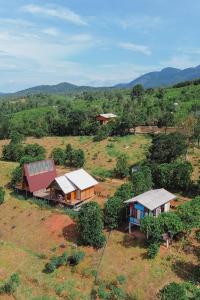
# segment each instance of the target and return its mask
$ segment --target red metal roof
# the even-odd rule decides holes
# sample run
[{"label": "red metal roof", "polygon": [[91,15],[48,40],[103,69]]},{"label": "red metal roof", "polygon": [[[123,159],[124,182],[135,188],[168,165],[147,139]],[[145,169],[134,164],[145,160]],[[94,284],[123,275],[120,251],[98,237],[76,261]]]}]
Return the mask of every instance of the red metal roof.
[{"label": "red metal roof", "polygon": [[42,160],[44,161],[39,161],[31,163],[25,164],[24,165],[24,174],[27,179],[28,184],[30,192],[34,192],[38,191],[42,189],[46,189],[49,185],[55,178],[57,174],[56,175],[56,170],[55,165],[53,160]]}]

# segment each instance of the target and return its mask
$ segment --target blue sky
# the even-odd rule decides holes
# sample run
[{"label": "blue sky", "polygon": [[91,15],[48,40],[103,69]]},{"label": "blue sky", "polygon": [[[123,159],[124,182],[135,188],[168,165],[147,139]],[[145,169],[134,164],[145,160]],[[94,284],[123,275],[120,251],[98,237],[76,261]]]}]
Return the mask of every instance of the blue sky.
[{"label": "blue sky", "polygon": [[51,1],[0,0],[0,92],[10,92],[41,84],[54,84],[65,81],[80,85],[107,86],[122,82],[128,82],[147,72],[161,69],[168,66],[182,68],[200,65],[200,42],[199,37],[200,17],[200,0],[174,0],[61,0]]}]

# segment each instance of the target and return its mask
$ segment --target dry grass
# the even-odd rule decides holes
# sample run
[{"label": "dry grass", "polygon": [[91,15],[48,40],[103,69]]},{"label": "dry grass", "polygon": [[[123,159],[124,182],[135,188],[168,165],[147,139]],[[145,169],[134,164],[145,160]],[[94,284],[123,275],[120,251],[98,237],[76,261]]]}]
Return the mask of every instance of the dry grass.
[{"label": "dry grass", "polygon": [[[52,274],[46,274],[42,272],[46,262],[54,255],[59,255],[65,250],[70,253],[77,239],[76,224],[68,216],[55,209],[41,209],[31,202],[17,199],[6,188],[6,201],[0,208],[0,280],[5,280],[12,272],[19,272],[21,279],[21,284],[15,295],[15,299],[24,300],[32,300],[35,296],[48,295],[60,299],[65,299],[66,295],[74,300],[89,299],[94,279],[92,275],[98,264],[102,250],[97,251],[89,247],[80,247],[86,252],[86,257],[78,267],[72,268],[68,266],[60,268]],[[120,274],[126,275],[127,281],[125,286],[127,290],[136,294],[139,300],[154,300],[159,289],[168,282],[184,279],[172,269],[173,262],[177,259],[182,259],[186,263],[197,262],[195,254],[186,255],[183,251],[177,252],[181,245],[175,244],[167,250],[162,248],[158,257],[151,261],[146,259],[146,250],[141,234],[137,234],[137,239],[122,231],[112,231],[101,265],[99,278],[110,280]],[[139,161],[144,155],[150,140],[142,136],[131,136],[114,142],[108,140],[98,143],[92,143],[91,138],[86,137],[60,138],[55,137],[42,139],[27,139],[28,143],[36,142],[46,147],[48,156],[54,147],[63,147],[70,142],[74,147],[81,147],[86,151],[87,159],[86,169],[92,170],[97,167],[113,169],[118,151],[127,151],[131,163]],[[110,179],[99,184],[96,200],[102,205],[108,195],[112,195],[118,186],[123,182],[119,180]],[[0,162],[0,185],[7,186],[10,174],[16,163]],[[60,285],[64,285],[63,290],[60,297],[57,291]],[[0,296],[2,300],[13,300],[13,297]],[[60,175],[65,172],[65,168],[57,168]],[[97,160],[91,159],[98,150]],[[114,143],[114,149],[106,146],[110,143]],[[186,200],[180,198],[180,203]],[[113,161],[108,161],[112,157]]]},{"label": "dry grass", "polygon": [[[132,135],[124,137],[111,138],[104,140],[100,142],[93,142],[91,137],[46,137],[41,139],[31,138],[27,138],[26,143],[37,143],[41,145],[46,149],[47,153],[47,157],[49,157],[54,147],[58,147],[65,148],[67,144],[71,144],[75,148],[80,148],[84,150],[86,157],[86,163],[85,168],[90,171],[94,170],[96,168],[108,169],[112,169],[115,165],[117,156],[118,156],[122,153],[126,153],[129,158],[130,164],[136,163],[143,159],[146,152],[150,143],[150,138],[140,135]],[[1,155],[3,145],[7,144],[9,140],[0,141],[0,157]],[[109,146],[112,144],[110,148]]]}]

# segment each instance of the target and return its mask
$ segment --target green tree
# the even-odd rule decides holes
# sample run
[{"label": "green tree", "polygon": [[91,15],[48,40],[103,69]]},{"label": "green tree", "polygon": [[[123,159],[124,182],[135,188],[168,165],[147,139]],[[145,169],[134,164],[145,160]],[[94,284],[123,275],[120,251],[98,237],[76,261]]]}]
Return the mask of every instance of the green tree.
[{"label": "green tree", "polygon": [[127,183],[125,183],[120,186],[116,191],[114,195],[114,196],[119,198],[123,201],[130,199],[134,196],[133,191],[133,186],[131,182]]},{"label": "green tree", "polygon": [[189,298],[187,296],[186,291],[183,285],[182,285],[178,283],[172,282],[160,290],[159,294],[159,298],[162,300],[188,300]]},{"label": "green tree", "polygon": [[132,100],[141,100],[141,99],[144,94],[144,89],[142,85],[140,84],[135,85],[132,89],[131,96]]},{"label": "green tree", "polygon": [[20,283],[20,281],[19,274],[17,273],[13,273],[15,274],[12,274],[7,282],[6,282],[1,286],[0,287],[0,294],[6,294],[10,295],[14,294]]},{"label": "green tree", "polygon": [[19,161],[24,154],[24,150],[23,145],[20,144],[10,143],[7,145],[5,145],[3,146],[2,155],[3,160],[9,161],[13,161],[15,162]]},{"label": "green tree", "polygon": [[63,165],[65,164],[66,156],[65,151],[63,149],[59,148],[54,148],[51,154],[51,156],[55,162],[56,165]]},{"label": "green tree", "polygon": [[78,150],[73,150],[72,153],[70,161],[70,165],[77,168],[81,168],[84,165],[85,161],[85,155],[83,150],[81,149],[76,149]]},{"label": "green tree", "polygon": [[122,224],[123,216],[124,204],[122,200],[122,199],[119,198],[114,196],[112,197],[110,197],[105,204],[104,211],[104,221],[107,226],[112,230],[117,228]]},{"label": "green tree", "polygon": [[138,195],[147,191],[151,189],[153,185],[151,171],[149,167],[147,166],[141,166],[139,170],[133,173],[132,172],[131,179],[133,187],[133,191],[134,195]]},{"label": "green tree", "polygon": [[37,160],[41,160],[45,159],[45,155],[46,151],[44,147],[36,143],[34,144],[29,144],[25,146],[24,150],[24,154],[28,156],[34,157],[38,157],[39,159]]},{"label": "green tree", "polygon": [[200,227],[200,196],[199,196],[183,204],[177,208],[177,213],[181,220],[184,226],[184,230],[185,230],[188,232],[190,232],[193,228],[198,227]]},{"label": "green tree", "polygon": [[22,180],[23,173],[23,169],[22,166],[18,166],[12,171],[11,176],[11,183],[12,187],[15,187],[18,182],[19,184]]},{"label": "green tree", "polygon": [[186,138],[181,134],[179,133],[171,133],[169,134],[162,134],[154,136],[152,140],[152,144],[149,150],[149,156],[150,160],[159,163],[169,163],[174,161],[180,156],[184,154],[186,154],[187,148],[188,147]]},{"label": "green tree", "polygon": [[96,248],[102,248],[105,242],[105,237],[103,233],[103,215],[101,210],[99,206],[96,202],[89,202],[87,203],[83,204],[80,210],[78,218],[78,230],[80,237],[80,242],[84,245],[90,245],[95,247]]},{"label": "green tree", "polygon": [[122,154],[122,155],[118,157],[115,169],[114,171],[116,176],[119,178],[123,178],[129,175],[129,170],[128,159],[126,155],[124,154]]},{"label": "green tree", "polygon": [[5,192],[3,188],[4,187],[0,187],[0,204],[2,204],[4,202],[5,198]]}]

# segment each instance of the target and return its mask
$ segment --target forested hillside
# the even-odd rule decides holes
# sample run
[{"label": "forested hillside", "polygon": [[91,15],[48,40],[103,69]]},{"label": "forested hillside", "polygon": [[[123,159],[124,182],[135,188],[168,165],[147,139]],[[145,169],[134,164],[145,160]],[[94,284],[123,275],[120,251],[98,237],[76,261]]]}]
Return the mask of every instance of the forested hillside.
[{"label": "forested hillside", "polygon": [[[174,87],[162,89],[143,89],[143,86],[138,85],[132,89],[126,89],[114,90],[82,92],[75,95],[44,95],[40,94],[36,95],[30,95],[24,98],[18,97],[14,99],[3,99],[0,103],[0,139],[8,138],[13,131],[17,131],[25,136],[32,136],[39,137],[51,135],[63,136],[66,135],[94,135],[101,130],[98,122],[96,121],[95,116],[100,113],[111,112],[117,114],[118,117],[116,121],[112,123],[112,128],[107,128],[109,132],[99,133],[103,135],[125,135],[130,129],[140,125],[177,126],[185,127],[187,129],[196,126],[199,121],[200,103],[200,85],[198,81],[178,85]],[[193,125],[188,127],[188,122]]]}]

